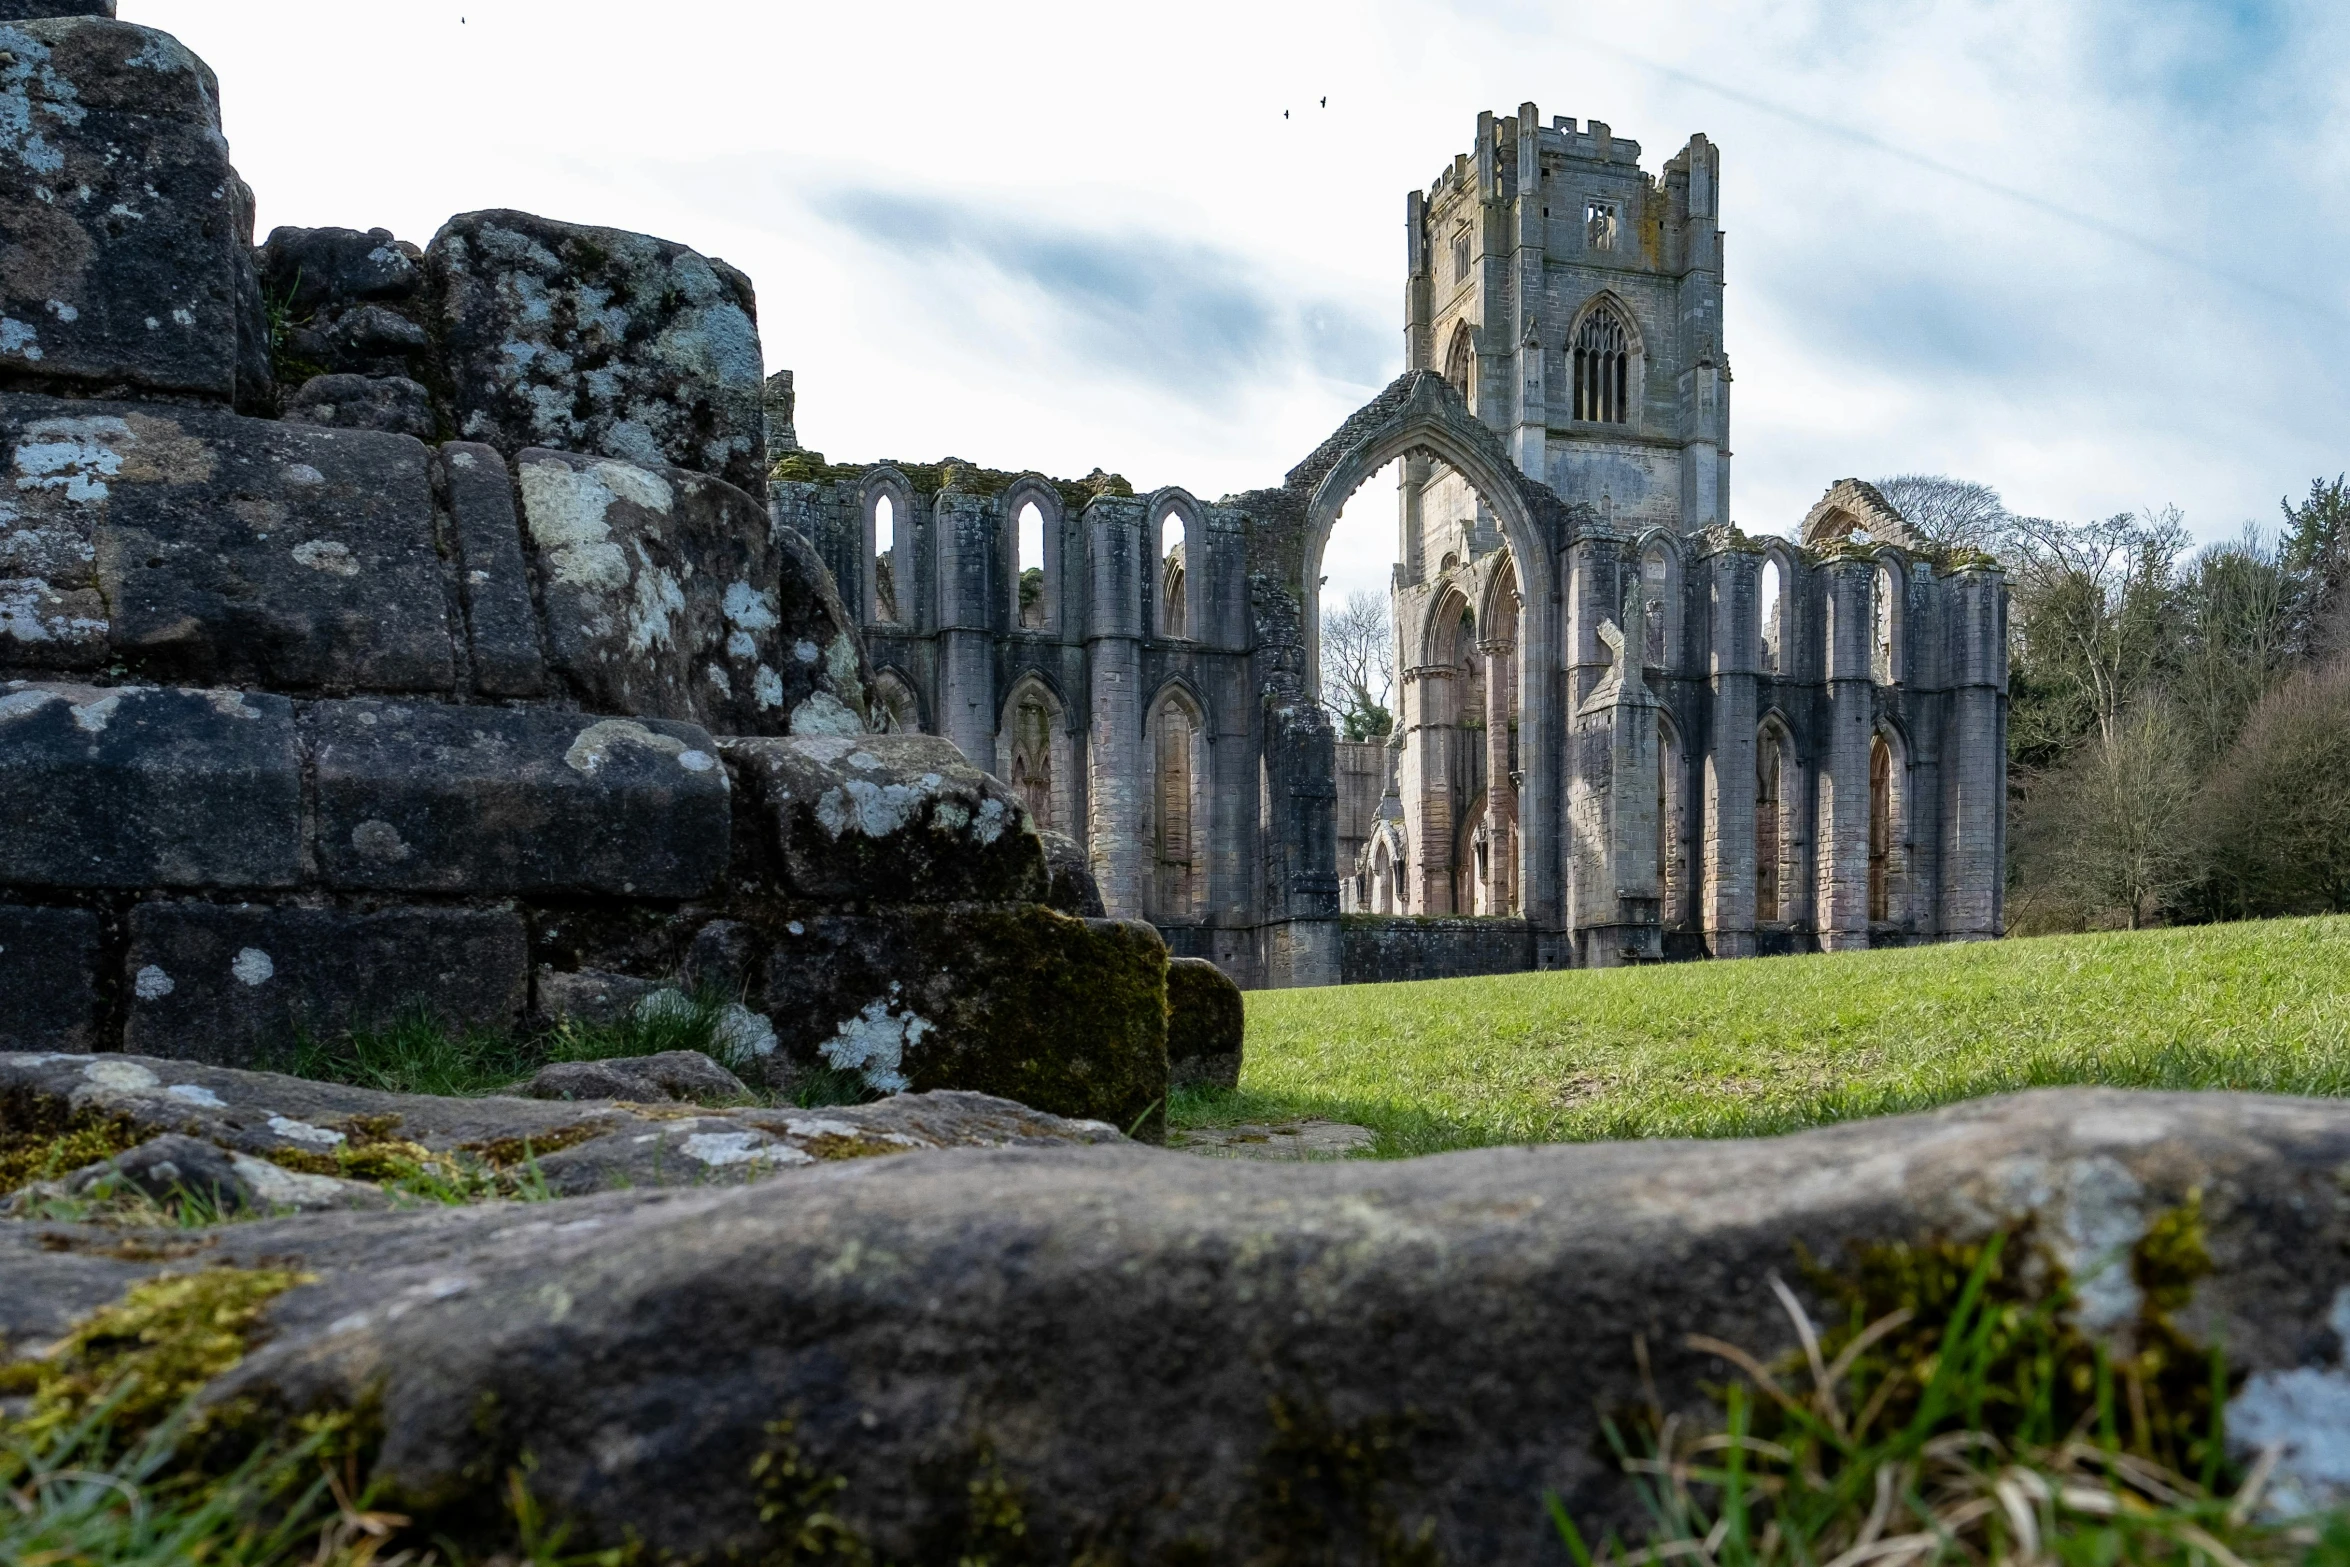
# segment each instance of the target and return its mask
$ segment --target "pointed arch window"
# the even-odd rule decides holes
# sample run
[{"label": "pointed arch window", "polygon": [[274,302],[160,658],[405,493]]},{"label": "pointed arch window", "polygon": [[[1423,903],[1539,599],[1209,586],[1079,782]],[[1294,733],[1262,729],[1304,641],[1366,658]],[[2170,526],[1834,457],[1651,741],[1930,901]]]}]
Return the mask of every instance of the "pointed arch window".
[{"label": "pointed arch window", "polygon": [[1474,349],[1471,331],[1466,321],[1456,325],[1449,344],[1444,373],[1446,381],[1466,400],[1473,401],[1471,391],[1474,366]]},{"label": "pointed arch window", "polygon": [[1613,306],[1603,302],[1588,313],[1578,331],[1573,346],[1574,419],[1584,421],[1621,423],[1628,420],[1630,334],[1621,316]]},{"label": "pointed arch window", "polygon": [[1872,923],[1884,923],[1892,918],[1893,842],[1893,755],[1882,734],[1872,740],[1869,771],[1868,881],[1867,885],[1868,917]]}]

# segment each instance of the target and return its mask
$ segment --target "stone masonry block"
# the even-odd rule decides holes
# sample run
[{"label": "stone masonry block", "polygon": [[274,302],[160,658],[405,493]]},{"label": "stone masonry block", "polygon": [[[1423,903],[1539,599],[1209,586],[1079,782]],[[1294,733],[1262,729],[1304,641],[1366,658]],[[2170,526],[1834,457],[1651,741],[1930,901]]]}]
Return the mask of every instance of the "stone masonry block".
[{"label": "stone masonry block", "polygon": [[862,733],[866,723],[864,655],[817,557],[794,534],[780,547],[770,541],[766,511],[741,490],[703,474],[533,448],[515,460],[524,524],[535,559],[553,665],[594,711],[699,723],[720,734]]},{"label": "stone masonry block", "polygon": [[294,885],[300,870],[301,781],[291,702],[260,693],[0,682],[0,867],[0,883],[29,886],[270,888]]},{"label": "stone masonry block", "polygon": [[355,700],[307,705],[300,718],[315,759],[318,861],[329,883],[341,888],[459,892],[604,894],[654,899],[696,897],[716,885],[729,864],[731,802],[728,780],[708,733],[687,724],[594,717],[570,712]]},{"label": "stone masonry block", "polygon": [[219,127],[217,83],[209,69],[171,35],[102,16],[0,22],[0,302],[0,375],[231,398],[237,391],[240,335],[252,337],[260,299],[249,249],[250,208]]},{"label": "stone masonry block", "polygon": [[383,1023],[419,1006],[450,1027],[511,1028],[519,1023],[528,992],[527,947],[522,919],[511,911],[444,908],[400,908],[364,913],[336,909],[147,902],[131,911],[124,987],[128,1008],[125,1048],[135,1053],[232,1065],[252,1064],[304,1033],[320,1039]]},{"label": "stone masonry block", "polygon": [[116,661],[136,675],[178,684],[250,683],[301,689],[448,690],[456,673],[446,598],[435,542],[426,450],[410,437],[286,424],[193,407],[0,396],[0,444],[14,484],[0,494],[0,628],[0,662],[86,669]]},{"label": "stone masonry block", "polygon": [[734,268],[677,244],[634,233],[561,222],[515,211],[491,210],[452,217],[428,247],[428,263],[439,290],[457,433],[513,454],[533,446],[609,456],[647,467],[670,465],[718,476],[763,501],[765,495],[764,374],[751,282]]},{"label": "stone masonry block", "polygon": [[1169,959],[1167,989],[1168,1049],[1172,1079],[1177,1085],[1236,1088],[1242,1063],[1245,1016],[1243,999],[1237,984],[1213,963],[1201,958],[1175,957]]},{"label": "stone masonry block", "polygon": [[462,559],[461,588],[476,689],[489,696],[534,697],[545,692],[546,672],[510,476],[505,461],[493,448],[473,442],[448,442],[435,455],[435,472]]},{"label": "stone masonry block", "polygon": [[999,1095],[1050,1113],[1101,1120],[1155,1136],[1168,1087],[1165,946],[1154,929],[1138,922],[1076,920],[1036,905],[1014,910],[911,908],[792,921],[776,934],[766,969],[764,1001],[784,1057],[859,1072],[871,1086],[885,1090],[959,1088]]},{"label": "stone masonry block", "polygon": [[1025,807],[1006,784],[972,766],[950,741],[931,735],[868,735],[729,740],[720,743],[785,886],[801,896],[818,900],[886,903],[1039,902],[1048,888],[1044,846]]},{"label": "stone masonry block", "polygon": [[87,910],[0,906],[0,1004],[0,1051],[90,1051],[97,1047],[97,978],[100,932],[98,917]]}]

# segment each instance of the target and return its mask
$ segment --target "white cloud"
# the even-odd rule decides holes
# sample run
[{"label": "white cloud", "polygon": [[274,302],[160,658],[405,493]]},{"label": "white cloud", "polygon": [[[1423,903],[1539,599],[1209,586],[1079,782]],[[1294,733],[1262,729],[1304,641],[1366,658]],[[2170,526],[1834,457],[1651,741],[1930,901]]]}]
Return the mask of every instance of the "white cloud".
[{"label": "white cloud", "polygon": [[741,4],[430,0],[397,11],[251,0],[123,0],[128,18],[175,31],[219,71],[233,151],[271,223],[382,225],[422,242],[450,212],[499,205],[654,232],[729,258],[757,281],[768,364],[798,372],[802,438],[837,459],[946,455],[1078,475],[1096,465],[1210,494],[1274,483],[1401,362],[1402,195],[1466,147],[1479,108],[1597,116],[1640,142],[1652,170],[1699,129],[1724,147],[1736,517],[1752,530],[1786,528],[1833,478],[1929,469],[1989,480],[2019,508],[2075,517],[2176,500],[2209,538],[2344,465],[2344,412],[2345,75],[2350,22],[2316,5],[2152,0],[1584,4],[1199,4],[1183,7]]}]

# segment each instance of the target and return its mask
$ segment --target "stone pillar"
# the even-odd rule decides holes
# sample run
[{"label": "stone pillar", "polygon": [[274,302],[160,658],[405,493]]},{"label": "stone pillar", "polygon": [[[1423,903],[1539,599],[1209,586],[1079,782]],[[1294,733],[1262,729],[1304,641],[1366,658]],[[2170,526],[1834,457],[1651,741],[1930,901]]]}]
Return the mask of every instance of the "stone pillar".
[{"label": "stone pillar", "polygon": [[1452,843],[1457,818],[1451,788],[1451,765],[1458,697],[1455,670],[1443,664],[1408,668],[1403,674],[1399,724],[1404,736],[1403,774],[1412,912],[1416,914],[1449,914],[1454,912],[1452,891]]},{"label": "stone pillar", "polygon": [[1948,939],[1983,940],[2003,934],[2004,846],[2006,797],[2007,687],[2006,582],[1994,567],[1969,569],[1943,580],[1951,619],[1952,689],[1942,750],[1944,796],[1941,874],[1940,929]]},{"label": "stone pillar", "polygon": [[1486,881],[1486,905],[1490,914],[1511,914],[1510,899],[1515,880],[1513,870],[1517,793],[1510,776],[1510,727],[1516,711],[1517,675],[1514,644],[1506,640],[1488,640],[1479,642],[1486,661],[1485,708],[1487,759],[1487,794],[1485,818],[1490,845]]},{"label": "stone pillar", "polygon": [[1702,883],[1699,908],[1709,951],[1714,957],[1742,957],[1754,954],[1757,683],[1760,648],[1758,589],[1762,558],[1758,552],[1730,546],[1702,557],[1697,566],[1708,578],[1707,672],[1712,696],[1703,781],[1703,839],[1699,849]]},{"label": "stone pillar", "polygon": [[1143,918],[1151,847],[1143,840],[1144,803],[1150,782],[1141,693],[1142,573],[1147,558],[1143,503],[1130,498],[1101,496],[1088,505],[1083,520],[1088,570],[1086,635],[1089,671],[1087,761],[1089,858],[1110,917]]},{"label": "stone pillar", "polygon": [[1406,581],[1416,582],[1426,581],[1424,554],[1424,494],[1431,475],[1432,462],[1424,456],[1408,455],[1402,461],[1399,488],[1399,529],[1397,561]]},{"label": "stone pillar", "polygon": [[1868,945],[1869,812],[1869,763],[1875,698],[1871,644],[1874,562],[1840,559],[1822,567],[1823,668],[1827,684],[1827,731],[1819,743],[1815,928],[1822,948],[1830,951],[1860,949]]},{"label": "stone pillar", "polygon": [[1432,308],[1432,287],[1424,193],[1416,188],[1407,194],[1407,227],[1406,340],[1406,369],[1432,369],[1430,331]]},{"label": "stone pillar", "polygon": [[984,497],[947,491],[938,495],[933,510],[938,553],[940,633],[939,728],[974,765],[986,770],[995,766],[997,722],[993,648],[994,627],[997,621],[996,560],[997,508]]},{"label": "stone pillar", "polygon": [[1516,422],[1510,450],[1522,472],[1546,483],[1548,423],[1543,351],[1540,339],[1540,307],[1546,291],[1544,258],[1547,224],[1540,157],[1540,123],[1537,105],[1529,101],[1520,106],[1518,116],[1516,197],[1511,215],[1514,242],[1512,276]]}]

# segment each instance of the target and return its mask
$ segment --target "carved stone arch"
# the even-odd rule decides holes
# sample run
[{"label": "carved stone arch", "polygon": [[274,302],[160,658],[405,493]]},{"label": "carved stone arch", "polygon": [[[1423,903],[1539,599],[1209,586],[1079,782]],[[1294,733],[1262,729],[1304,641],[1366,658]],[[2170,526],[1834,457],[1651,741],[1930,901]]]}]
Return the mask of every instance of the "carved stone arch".
[{"label": "carved stone arch", "polygon": [[1774,704],[1763,713],[1756,727],[1754,821],[1757,921],[1766,925],[1798,922],[1808,901],[1804,874],[1808,861],[1802,850],[1802,806],[1805,799],[1803,765],[1794,741],[1794,732],[1783,711]]},{"label": "carved stone arch", "polygon": [[[861,618],[863,624],[912,626],[916,620],[913,601],[915,551],[910,547],[915,525],[914,489],[903,473],[893,465],[883,465],[867,471],[859,481],[858,498],[863,543],[859,559],[861,580]],[[886,497],[892,508],[892,547],[888,580],[885,584],[877,551],[877,503]]]},{"label": "carved stone arch", "polygon": [[1685,563],[1681,540],[1672,532],[1662,528],[1650,528],[1636,539],[1634,558],[1639,575],[1643,599],[1647,604],[1648,647],[1644,651],[1644,666],[1661,674],[1669,674],[1686,666],[1683,644]]},{"label": "carved stone arch", "polygon": [[1523,597],[1514,557],[1506,545],[1487,560],[1475,610],[1475,622],[1482,632],[1512,623],[1522,608]]},{"label": "carved stone arch", "polygon": [[1551,737],[1564,721],[1556,680],[1561,628],[1559,553],[1597,515],[1586,506],[1569,506],[1544,484],[1521,471],[1494,433],[1438,373],[1419,369],[1400,376],[1294,469],[1275,503],[1303,521],[1295,563],[1307,691],[1319,690],[1319,596],[1313,584],[1332,527],[1349,497],[1390,462],[1405,455],[1425,455],[1457,471],[1489,507],[1520,576],[1521,647],[1530,650],[1520,720],[1521,782],[1518,849],[1524,913],[1544,928],[1558,928],[1566,916],[1557,837],[1563,820],[1561,762]]},{"label": "carved stone arch", "polygon": [[[1602,287],[1581,304],[1571,319],[1562,345],[1563,363],[1559,384],[1566,388],[1570,416],[1579,421],[1618,423],[1637,431],[1641,424],[1649,356],[1639,318],[1627,300],[1611,288]],[[1579,369],[1579,351],[1586,345],[1587,331],[1604,312],[1620,328],[1624,361],[1620,389],[1612,382],[1605,388],[1584,386]]]},{"label": "carved stone arch", "polygon": [[1467,651],[1459,643],[1459,629],[1464,617],[1471,623],[1472,633],[1484,623],[1472,605],[1466,588],[1457,580],[1447,581],[1433,599],[1421,632],[1418,662],[1424,665],[1456,665]]},{"label": "carved stone arch", "polygon": [[1213,766],[1210,709],[1190,682],[1171,676],[1154,694],[1147,710],[1145,754],[1150,773],[1142,825],[1151,863],[1145,916],[1160,923],[1193,919],[1205,914],[1208,906]]},{"label": "carved stone arch", "polygon": [[[1065,622],[1064,605],[1063,537],[1066,523],[1066,508],[1059,489],[1045,476],[1031,472],[1014,479],[1001,496],[1005,568],[1008,579],[1008,623],[1014,630],[1050,634],[1061,630]],[[1024,614],[1022,569],[1019,544],[1020,517],[1029,504],[1037,506],[1042,524],[1042,558],[1039,564],[1041,617]]]},{"label": "carved stone arch", "polygon": [[1012,784],[1039,825],[1077,837],[1081,830],[1077,746],[1070,724],[1070,708],[1048,673],[1031,667],[1017,673],[997,721],[997,774]]},{"label": "carved stone arch", "polygon": [[1870,924],[1907,924],[1911,917],[1911,856],[1909,839],[1913,815],[1910,773],[1911,744],[1897,719],[1886,713],[1878,717],[1872,729],[1869,760],[1867,913]]},{"label": "carved stone arch", "polygon": [[1822,550],[1834,548],[1857,533],[1876,543],[1887,543],[1918,551],[1929,551],[1931,542],[1916,532],[1895,506],[1872,485],[1852,477],[1836,481],[1805,516],[1798,536],[1807,549]]},{"label": "carved stone arch", "polygon": [[[1763,542],[1764,567],[1757,572],[1757,590],[1763,601],[1758,604],[1757,622],[1759,643],[1758,666],[1765,673],[1789,678],[1799,669],[1798,652],[1802,645],[1798,563],[1795,551],[1784,540],[1768,539]],[[1776,569],[1777,583],[1775,594],[1769,590],[1770,569]]]},{"label": "carved stone arch", "polygon": [[1898,547],[1888,546],[1875,550],[1875,566],[1871,583],[1871,615],[1870,640],[1872,677],[1882,685],[1901,685],[1910,677],[1907,654],[1909,555]]},{"label": "carved stone arch", "polygon": [[909,676],[895,667],[885,666],[875,672],[874,728],[881,732],[925,733],[932,732],[925,719],[919,687]]},{"label": "carved stone arch", "polygon": [[[1203,640],[1209,606],[1203,594],[1207,551],[1205,520],[1199,501],[1183,488],[1169,485],[1145,497],[1145,522],[1154,564],[1149,576],[1153,608],[1151,623],[1157,636],[1189,640]],[[1181,520],[1182,541],[1179,546],[1165,546],[1166,521],[1171,515]]]}]

